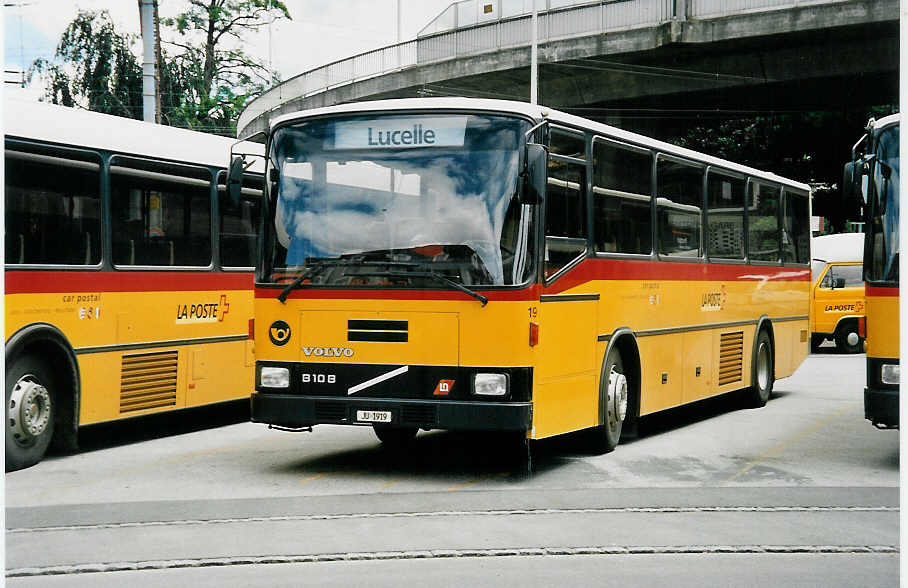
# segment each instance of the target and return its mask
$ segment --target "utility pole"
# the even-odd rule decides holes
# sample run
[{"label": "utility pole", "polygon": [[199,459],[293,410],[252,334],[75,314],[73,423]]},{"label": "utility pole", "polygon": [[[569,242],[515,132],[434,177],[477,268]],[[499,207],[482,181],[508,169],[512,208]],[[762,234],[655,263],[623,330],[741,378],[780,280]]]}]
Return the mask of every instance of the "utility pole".
[{"label": "utility pole", "polygon": [[538,13],[536,0],[532,0],[533,2],[532,18],[531,65],[530,96],[530,104],[538,104]]},{"label": "utility pole", "polygon": [[142,65],[143,77],[143,120],[147,122],[158,122],[156,103],[158,102],[155,66],[155,12],[156,0],[138,0],[140,15],[141,31],[143,43],[143,61]]},{"label": "utility pole", "polygon": [[155,78],[155,123],[161,124],[162,120],[161,93],[162,56],[160,32],[160,25],[158,5],[158,1],[154,0],[154,25],[155,47],[155,62],[154,66]]}]

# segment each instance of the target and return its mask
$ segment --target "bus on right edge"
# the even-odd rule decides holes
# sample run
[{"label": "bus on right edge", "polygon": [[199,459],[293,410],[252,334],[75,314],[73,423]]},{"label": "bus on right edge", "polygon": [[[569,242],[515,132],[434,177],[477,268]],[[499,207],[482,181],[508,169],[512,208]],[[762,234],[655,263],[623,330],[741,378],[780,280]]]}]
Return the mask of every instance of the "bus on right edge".
[{"label": "bus on right edge", "polygon": [[861,323],[861,336],[866,336],[867,382],[864,393],[865,417],[877,428],[899,428],[899,388],[900,374],[899,351],[899,128],[900,116],[896,114],[877,120],[871,119],[867,127],[867,134],[852,148],[852,162],[846,165],[845,184],[851,184],[853,193],[861,190],[865,203],[865,225],[864,276],[866,287],[866,317]]}]

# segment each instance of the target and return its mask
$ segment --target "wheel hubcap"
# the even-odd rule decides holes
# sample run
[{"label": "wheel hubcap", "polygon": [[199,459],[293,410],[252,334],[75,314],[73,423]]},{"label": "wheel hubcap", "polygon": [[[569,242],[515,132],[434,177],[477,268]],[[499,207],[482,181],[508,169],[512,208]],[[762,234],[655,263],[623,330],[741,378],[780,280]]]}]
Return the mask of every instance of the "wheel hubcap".
[{"label": "wheel hubcap", "polygon": [[624,375],[612,369],[609,376],[608,397],[608,402],[611,415],[616,423],[623,422],[626,416],[627,410],[627,380]]},{"label": "wheel hubcap", "polygon": [[45,432],[50,421],[51,404],[49,392],[33,375],[24,375],[16,383],[11,393],[8,408],[8,414],[9,424],[14,438],[18,443],[27,444]]},{"label": "wheel hubcap", "polygon": [[853,331],[848,333],[846,340],[848,345],[853,347],[859,344],[860,338],[858,334]]},{"label": "wheel hubcap", "polygon": [[766,390],[769,383],[769,372],[770,368],[769,363],[769,352],[765,343],[760,345],[758,353],[757,376],[758,383],[761,390]]}]

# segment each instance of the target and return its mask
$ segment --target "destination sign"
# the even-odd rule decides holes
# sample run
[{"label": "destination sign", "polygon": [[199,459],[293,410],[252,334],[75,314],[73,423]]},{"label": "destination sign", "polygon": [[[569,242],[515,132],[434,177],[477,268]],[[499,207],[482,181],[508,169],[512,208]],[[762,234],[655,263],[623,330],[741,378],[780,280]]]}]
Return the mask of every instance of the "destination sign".
[{"label": "destination sign", "polygon": [[424,117],[386,118],[335,123],[334,149],[391,149],[433,147],[463,147],[468,116],[447,116],[445,117]]}]

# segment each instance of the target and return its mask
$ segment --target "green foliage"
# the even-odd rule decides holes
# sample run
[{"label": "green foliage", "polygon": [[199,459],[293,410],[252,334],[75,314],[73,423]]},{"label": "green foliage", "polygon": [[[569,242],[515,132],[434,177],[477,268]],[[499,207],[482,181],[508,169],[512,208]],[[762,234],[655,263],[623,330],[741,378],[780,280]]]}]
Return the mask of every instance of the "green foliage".
[{"label": "green foliage", "polygon": [[[172,46],[174,51],[163,51],[160,67],[161,119],[164,124],[234,136],[238,116],[248,101],[262,92],[277,77],[267,67],[244,52],[242,46],[246,35],[277,19],[291,17],[284,3],[277,0],[189,0],[188,9],[173,18],[160,20],[163,27],[170,27],[176,40],[168,43],[166,31],[162,32],[165,44]],[[142,71],[138,59],[131,51],[138,37],[118,34],[107,11],[81,11],[62,35],[53,61],[38,59],[31,67],[29,81],[35,73],[45,78],[47,99],[56,104],[86,107],[90,110],[142,119]]]},{"label": "green foliage", "polygon": [[174,27],[181,40],[169,42],[183,51],[173,57],[173,68],[178,73],[175,78],[181,81],[180,93],[189,98],[176,108],[165,112],[170,124],[234,135],[236,120],[247,101],[262,92],[266,84],[275,80],[275,75],[267,67],[244,52],[242,46],[245,35],[281,18],[291,18],[285,4],[277,0],[190,0],[188,9],[175,17],[161,21],[165,26]]},{"label": "green foliage", "polygon": [[106,10],[98,11],[81,11],[64,32],[55,52],[56,63],[38,58],[29,70],[29,82],[36,73],[46,78],[46,96],[52,103],[72,106],[82,101],[90,110],[133,118],[141,118],[142,102],[142,77],[141,68],[130,48],[135,40],[134,36],[117,34],[109,14]]}]

